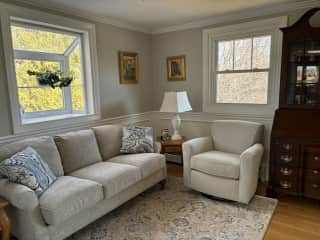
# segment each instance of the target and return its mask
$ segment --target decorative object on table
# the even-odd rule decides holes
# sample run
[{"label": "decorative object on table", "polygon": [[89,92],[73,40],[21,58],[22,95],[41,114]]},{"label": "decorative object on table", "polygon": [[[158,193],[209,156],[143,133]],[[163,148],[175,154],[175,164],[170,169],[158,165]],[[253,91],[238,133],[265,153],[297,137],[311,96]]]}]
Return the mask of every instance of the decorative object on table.
[{"label": "decorative object on table", "polygon": [[54,88],[59,87],[59,88],[68,87],[71,83],[73,80],[73,78],[71,77],[63,76],[63,73],[61,72],[54,72],[50,71],[42,72],[37,72],[29,70],[26,72],[31,76],[36,76],[37,82],[38,80],[39,85],[48,86],[49,86],[54,89]]},{"label": "decorative object on table", "polygon": [[182,139],[181,135],[179,133],[180,128],[181,124],[181,119],[178,113],[191,111],[193,109],[192,108],[189,102],[189,101],[186,90],[181,92],[165,92],[164,98],[161,106],[160,111],[161,112],[175,113],[175,117],[172,120],[172,124],[174,132],[174,133],[171,138],[173,140],[178,140]]},{"label": "decorative object on table", "polygon": [[165,141],[170,139],[171,137],[169,133],[169,129],[162,129],[161,132],[161,138],[160,136],[161,141]]},{"label": "decorative object on table", "polygon": [[138,83],[139,77],[139,62],[138,53],[120,51],[119,54],[119,65],[120,83],[123,84],[131,84]]},{"label": "decorative object on table", "polygon": [[7,215],[5,209],[9,204],[6,200],[0,198],[0,225],[2,232],[2,240],[10,240],[10,220]]},{"label": "decorative object on table", "polygon": [[169,57],[167,59],[167,72],[168,80],[171,81],[178,81],[185,80],[186,76],[186,69],[185,56],[183,55],[179,56],[175,56]]},{"label": "decorative object on table", "polygon": [[123,132],[122,145],[120,151],[122,153],[132,154],[139,153],[153,153],[154,151],[153,130],[151,127],[131,126],[127,126],[129,127],[123,127]]},{"label": "decorative object on table", "polygon": [[47,164],[35,150],[30,147],[28,147],[22,151],[17,153],[10,158],[5,160],[0,163],[0,176],[6,178],[11,182],[12,182],[24,185],[35,191],[35,193],[39,196],[56,180],[56,176],[52,172]]},{"label": "decorative object on table", "polygon": [[[181,158],[180,164],[183,165],[183,159],[182,148],[182,144],[186,141],[186,137],[182,137],[182,139],[178,140],[169,140],[171,139],[166,140],[162,140],[160,141],[161,145],[161,153],[163,154],[167,154],[174,155],[182,157]],[[171,162],[175,162],[176,164],[176,161],[168,161]],[[167,157],[167,162],[169,158],[170,159],[171,158]]]},{"label": "decorative object on table", "polygon": [[276,110],[271,134],[270,163],[268,194],[275,197],[278,194],[287,194],[295,196],[301,196],[320,200],[320,130],[319,126],[320,120],[320,81],[319,77],[320,73],[320,27],[310,26],[311,18],[320,12],[320,8],[315,8],[308,11],[293,25],[282,29],[283,36],[282,60],[280,86],[279,105],[279,109]]}]

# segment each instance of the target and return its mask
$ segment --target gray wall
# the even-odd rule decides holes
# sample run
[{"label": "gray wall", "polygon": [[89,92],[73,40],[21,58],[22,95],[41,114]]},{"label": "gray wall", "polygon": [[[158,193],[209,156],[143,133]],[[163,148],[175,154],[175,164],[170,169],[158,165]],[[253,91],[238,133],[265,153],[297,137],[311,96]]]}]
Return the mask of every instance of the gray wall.
[{"label": "gray wall", "polygon": [[[217,24],[205,27],[156,35],[152,36],[152,56],[153,72],[152,74],[154,83],[155,93],[154,108],[159,109],[165,91],[187,90],[194,112],[202,112],[202,34],[202,29],[211,28],[238,23],[241,23],[238,21],[236,22],[228,22],[221,24]],[[186,55],[186,81],[176,82],[169,82],[167,79],[166,60],[167,56],[174,56],[177,55]],[[307,9],[281,14],[289,16],[289,24],[296,22]],[[276,15],[272,15],[268,16],[264,16],[263,18],[247,19],[244,21],[249,21],[278,16]],[[315,18],[315,22],[316,24],[320,23],[320,13]]]},{"label": "gray wall", "polygon": [[[96,27],[97,43],[98,61],[100,84],[101,107],[102,117],[105,118],[129,114],[149,111],[153,109],[153,103],[151,102],[153,85],[151,71],[152,66],[151,63],[151,35],[122,29],[105,24],[99,23],[95,23]],[[12,128],[7,83],[3,53],[2,37],[0,32],[0,137],[13,134]],[[140,75],[139,84],[131,84],[119,85],[118,60],[118,50],[134,51],[139,53],[140,67]]]}]

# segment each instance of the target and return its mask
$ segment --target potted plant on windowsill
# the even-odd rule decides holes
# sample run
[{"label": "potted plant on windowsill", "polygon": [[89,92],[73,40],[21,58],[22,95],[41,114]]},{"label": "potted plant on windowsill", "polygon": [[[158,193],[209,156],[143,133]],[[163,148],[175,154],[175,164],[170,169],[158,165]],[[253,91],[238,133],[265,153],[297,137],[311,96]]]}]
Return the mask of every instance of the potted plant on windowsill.
[{"label": "potted plant on windowsill", "polygon": [[73,77],[65,76],[64,77],[62,72],[54,72],[50,71],[42,72],[37,72],[29,70],[26,72],[31,76],[36,76],[37,82],[38,80],[39,85],[48,86],[49,86],[54,89],[54,88],[58,87],[60,88],[64,87],[68,87],[71,83],[73,81]]}]

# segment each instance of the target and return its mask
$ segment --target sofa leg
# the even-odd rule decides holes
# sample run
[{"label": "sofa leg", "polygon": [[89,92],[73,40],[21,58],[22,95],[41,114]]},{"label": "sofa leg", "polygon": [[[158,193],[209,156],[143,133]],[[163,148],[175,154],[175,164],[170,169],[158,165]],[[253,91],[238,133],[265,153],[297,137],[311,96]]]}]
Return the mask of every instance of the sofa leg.
[{"label": "sofa leg", "polygon": [[166,181],[168,180],[165,179],[159,182],[160,186],[160,189],[163,190],[165,189]]}]

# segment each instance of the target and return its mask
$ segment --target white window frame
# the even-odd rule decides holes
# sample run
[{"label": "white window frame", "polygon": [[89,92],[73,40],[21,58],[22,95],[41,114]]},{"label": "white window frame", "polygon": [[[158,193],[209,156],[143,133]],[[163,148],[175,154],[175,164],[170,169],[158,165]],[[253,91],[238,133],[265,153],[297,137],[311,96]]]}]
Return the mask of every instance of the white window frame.
[{"label": "white window frame", "polygon": [[[9,91],[12,119],[14,134],[27,132],[48,130],[55,129],[62,127],[69,127],[78,126],[79,124],[88,123],[101,119],[100,104],[100,98],[99,79],[97,65],[96,36],[94,24],[84,22],[55,15],[45,13],[41,11],[35,10],[4,4],[0,4],[1,26],[3,38],[3,43]],[[11,23],[19,22],[33,25],[40,28],[64,31],[72,32],[81,37],[81,45],[83,57],[82,70],[83,78],[85,79],[83,83],[85,91],[86,112],[68,112],[59,115],[49,114],[45,117],[40,116],[45,112],[39,113],[39,118],[22,119],[20,112],[19,102],[14,60],[15,60],[15,52],[12,44]],[[36,58],[41,56],[37,54]],[[34,55],[34,52],[29,53]]]},{"label": "white window frame", "polygon": [[[278,99],[280,76],[281,55],[282,41],[282,35],[280,28],[287,26],[287,18],[285,15],[284,17],[280,17],[263,20],[258,20],[253,22],[249,22],[221,27],[203,30],[203,111],[219,114],[244,115],[248,115],[271,116],[278,105]],[[267,36],[267,35],[271,36],[270,70],[269,72],[267,104],[253,104],[231,103],[216,103],[216,77],[217,71],[216,67],[217,55],[217,41],[223,41],[251,38],[258,36]]]}]

